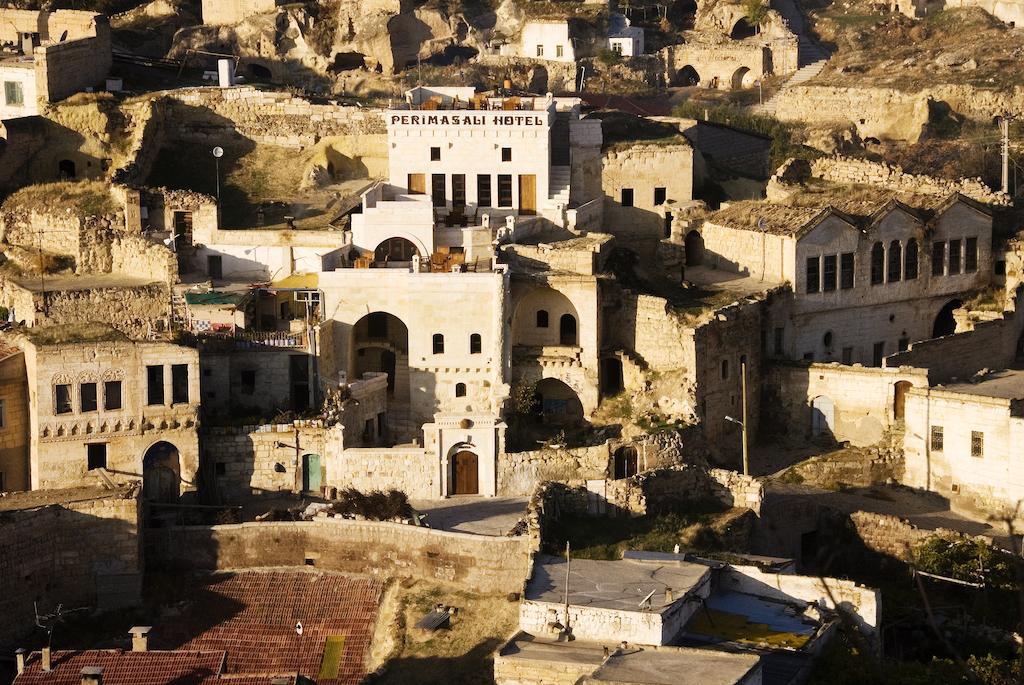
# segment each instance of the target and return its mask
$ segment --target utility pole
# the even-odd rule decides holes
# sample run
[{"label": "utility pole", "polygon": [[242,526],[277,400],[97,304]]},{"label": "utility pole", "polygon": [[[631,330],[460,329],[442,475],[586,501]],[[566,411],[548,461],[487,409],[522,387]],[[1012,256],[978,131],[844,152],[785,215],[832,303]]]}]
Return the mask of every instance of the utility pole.
[{"label": "utility pole", "polygon": [[747,408],[747,403],[746,362],[741,360],[741,409],[742,413],[741,417],[742,441],[742,458],[743,474],[749,476],[748,441],[748,434],[747,423],[748,419]]},{"label": "utility pole", "polygon": [[998,117],[1001,137],[1001,152],[1002,174],[1002,192],[1009,194],[1009,128],[1010,116],[1005,113]]}]

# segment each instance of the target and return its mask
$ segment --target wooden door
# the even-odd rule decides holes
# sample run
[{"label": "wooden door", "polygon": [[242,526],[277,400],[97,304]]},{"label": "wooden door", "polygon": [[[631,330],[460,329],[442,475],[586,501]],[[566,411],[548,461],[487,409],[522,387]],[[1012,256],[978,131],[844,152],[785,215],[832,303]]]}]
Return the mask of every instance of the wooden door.
[{"label": "wooden door", "polygon": [[419,174],[408,174],[408,188],[410,194],[426,194],[426,175],[421,173]]},{"label": "wooden door", "polygon": [[524,215],[532,215],[536,214],[537,205],[536,192],[536,175],[519,175],[519,214]]},{"label": "wooden door", "polygon": [[303,478],[303,490],[307,492],[319,491],[321,484],[321,475],[320,456],[317,454],[307,454],[302,456]]},{"label": "wooden door", "polygon": [[913,385],[907,381],[898,381],[894,387],[894,419],[899,420],[904,419],[905,411],[906,393]]},{"label": "wooden door", "polygon": [[462,451],[455,454],[454,462],[454,471],[455,481],[454,494],[458,495],[479,494],[478,479],[478,458],[476,454],[468,451]]}]

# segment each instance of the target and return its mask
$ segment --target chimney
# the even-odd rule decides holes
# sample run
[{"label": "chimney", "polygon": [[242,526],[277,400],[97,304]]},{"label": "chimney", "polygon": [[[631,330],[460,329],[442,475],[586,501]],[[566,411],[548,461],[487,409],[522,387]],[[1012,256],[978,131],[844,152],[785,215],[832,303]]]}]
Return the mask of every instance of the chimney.
[{"label": "chimney", "polygon": [[148,634],[152,628],[151,626],[134,626],[129,631],[132,637],[132,652],[146,652],[148,649]]},{"label": "chimney", "polygon": [[23,673],[25,668],[26,652],[25,648],[20,648],[15,651],[17,669],[17,673],[19,674]]},{"label": "chimney", "polygon": [[41,670],[45,672],[51,671],[51,650],[49,646],[47,646],[42,648],[41,653]]},{"label": "chimney", "polygon": [[86,666],[81,671],[81,685],[102,685],[103,681],[103,668],[98,666]]},{"label": "chimney", "polygon": [[671,587],[666,587],[665,592],[665,604],[669,604],[673,603],[674,599],[673,591]]}]

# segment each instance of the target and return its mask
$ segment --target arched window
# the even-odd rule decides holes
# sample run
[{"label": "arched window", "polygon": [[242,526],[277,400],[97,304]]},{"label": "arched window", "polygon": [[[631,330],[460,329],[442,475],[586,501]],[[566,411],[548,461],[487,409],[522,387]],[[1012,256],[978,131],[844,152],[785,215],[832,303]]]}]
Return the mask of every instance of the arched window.
[{"label": "arched window", "polygon": [[547,310],[538,310],[536,313],[536,328],[545,328],[549,327],[549,316]]},{"label": "arched window", "polygon": [[465,397],[467,393],[467,388],[465,383],[457,383],[455,387],[455,397]]},{"label": "arched window", "polygon": [[564,314],[560,319],[560,345],[577,345],[577,323],[575,318],[570,314]]},{"label": "arched window", "polygon": [[918,274],[918,245],[915,238],[910,238],[907,243],[905,254],[904,279],[909,280],[913,280],[917,278]]},{"label": "arched window", "polygon": [[440,354],[444,353],[444,336],[441,334],[434,334],[432,340],[433,354]]},{"label": "arched window", "polygon": [[884,282],[884,267],[885,263],[884,246],[882,242],[877,242],[872,246],[871,257],[871,285],[880,284]]},{"label": "arched window", "polygon": [[888,282],[897,282],[901,280],[902,270],[902,249],[899,240],[894,240],[890,243],[888,261]]},{"label": "arched window", "polygon": [[480,354],[482,350],[482,342],[481,335],[473,333],[470,337],[470,354]]}]

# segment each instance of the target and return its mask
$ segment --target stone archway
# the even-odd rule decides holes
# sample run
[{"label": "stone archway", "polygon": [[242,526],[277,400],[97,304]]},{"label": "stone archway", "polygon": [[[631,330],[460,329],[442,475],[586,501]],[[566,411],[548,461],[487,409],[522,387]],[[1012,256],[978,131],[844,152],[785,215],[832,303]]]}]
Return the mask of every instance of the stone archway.
[{"label": "stone archway", "polygon": [[529,346],[534,347],[578,345],[580,332],[579,327],[581,319],[572,301],[562,293],[550,287],[539,287],[526,292],[515,306],[513,315],[511,336],[513,346]]},{"label": "stone archway", "polygon": [[956,323],[954,315],[954,311],[962,306],[962,301],[957,298],[946,303],[939,311],[933,323],[932,338],[938,338],[954,334],[956,330]]},{"label": "stone archway", "polygon": [[753,85],[753,78],[751,70],[747,67],[741,67],[733,73],[731,80],[731,87],[733,90],[737,90],[750,87]]},{"label": "stone archway", "polygon": [[405,238],[398,237],[394,237],[382,241],[376,248],[374,252],[374,261],[383,263],[396,262],[410,262],[419,256],[419,251],[413,243]]},{"label": "stone archway", "polygon": [[545,378],[535,385],[538,402],[538,407],[542,422],[549,425],[567,426],[578,425],[584,421],[584,413],[582,404],[576,392],[564,382],[553,378]]},{"label": "stone archway", "polygon": [[686,266],[698,266],[703,263],[705,246],[702,236],[697,230],[692,230],[684,237],[685,263]]},{"label": "stone archway", "polygon": [[143,496],[148,502],[165,503],[173,503],[177,501],[180,493],[181,472],[180,455],[178,448],[166,441],[159,441],[150,446],[143,457]]},{"label": "stone archway", "polygon": [[700,76],[696,69],[691,65],[686,65],[678,71],[672,81],[672,85],[682,87],[686,87],[699,86],[701,82]]},{"label": "stone archway", "polygon": [[409,401],[408,374],[408,328],[401,319],[389,313],[383,312],[371,312],[360,319],[353,325],[349,371],[350,381],[360,379],[365,372],[388,373],[388,392],[392,402],[400,403]]},{"label": "stone archway", "polygon": [[757,27],[749,23],[746,18],[740,18],[733,27],[730,33],[730,38],[737,40],[748,38],[755,36],[757,32]]},{"label": "stone archway", "polygon": [[58,175],[61,180],[74,180],[76,177],[76,165],[72,160],[64,159],[58,163]]}]

